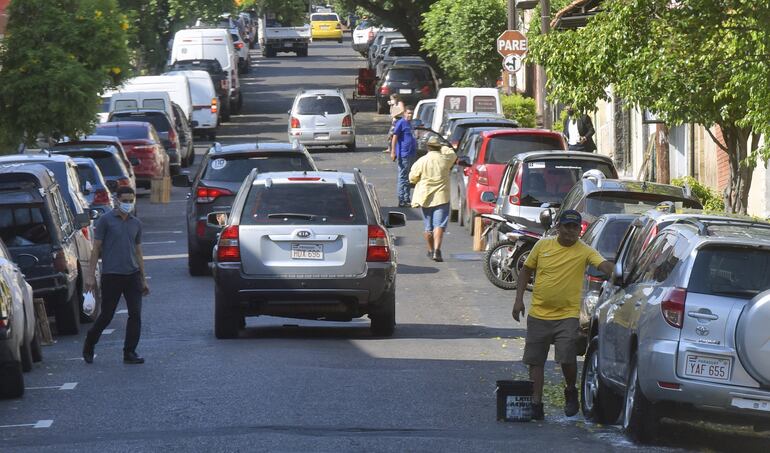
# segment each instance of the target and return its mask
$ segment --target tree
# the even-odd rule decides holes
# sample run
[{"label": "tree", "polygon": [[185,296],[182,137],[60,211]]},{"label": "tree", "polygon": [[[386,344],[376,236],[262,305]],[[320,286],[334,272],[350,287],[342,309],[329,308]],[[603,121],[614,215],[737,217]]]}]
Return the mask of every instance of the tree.
[{"label": "tree", "polygon": [[423,49],[436,59],[448,77],[454,80],[456,85],[477,86],[492,86],[500,73],[500,58],[496,51],[495,40],[506,28],[506,9],[502,0],[468,0],[460,2],[453,0],[438,0],[425,15],[422,27],[424,34]]},{"label": "tree", "polygon": [[245,0],[241,6],[245,9],[253,8],[261,13],[269,12],[273,13],[280,22],[287,25],[299,25],[307,23],[307,15],[309,7],[304,0]]},{"label": "tree", "polygon": [[0,50],[0,139],[4,144],[31,143],[39,136],[77,135],[90,129],[98,109],[100,92],[119,83],[129,71],[129,65],[126,32],[129,26],[125,16],[119,12],[116,0],[26,0],[12,2],[8,10],[9,20],[5,39]]},{"label": "tree", "polygon": [[[607,87],[632,106],[650,110],[670,125],[692,122],[705,126],[719,148],[725,151],[729,159],[731,179],[724,196],[728,211],[746,213],[753,169],[758,157],[768,159],[767,147],[759,149],[760,136],[770,131],[770,58],[770,3],[747,0],[634,0],[606,0],[601,11],[583,29],[552,33],[531,39],[529,59],[546,66],[550,97],[584,110],[593,109],[597,100],[608,98]],[[722,140],[709,129],[715,125],[721,130]]]}]

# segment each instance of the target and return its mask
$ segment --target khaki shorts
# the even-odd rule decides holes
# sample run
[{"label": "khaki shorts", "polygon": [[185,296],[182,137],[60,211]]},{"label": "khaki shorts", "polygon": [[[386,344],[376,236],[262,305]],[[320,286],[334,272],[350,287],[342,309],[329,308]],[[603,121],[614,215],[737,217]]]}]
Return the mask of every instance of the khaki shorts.
[{"label": "khaki shorts", "polygon": [[576,317],[559,320],[542,320],[528,315],[527,322],[527,331],[524,352],[522,361],[527,365],[542,366],[546,363],[551,343],[555,345],[555,362],[562,364],[576,364],[577,348],[577,342],[579,334],[579,321]]}]

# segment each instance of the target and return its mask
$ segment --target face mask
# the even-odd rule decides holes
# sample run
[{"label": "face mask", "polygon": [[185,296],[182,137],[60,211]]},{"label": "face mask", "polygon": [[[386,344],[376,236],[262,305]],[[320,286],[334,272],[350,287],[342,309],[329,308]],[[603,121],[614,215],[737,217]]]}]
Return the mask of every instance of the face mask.
[{"label": "face mask", "polygon": [[134,208],[134,203],[132,202],[119,202],[119,209],[123,212],[127,214],[132,212]]}]

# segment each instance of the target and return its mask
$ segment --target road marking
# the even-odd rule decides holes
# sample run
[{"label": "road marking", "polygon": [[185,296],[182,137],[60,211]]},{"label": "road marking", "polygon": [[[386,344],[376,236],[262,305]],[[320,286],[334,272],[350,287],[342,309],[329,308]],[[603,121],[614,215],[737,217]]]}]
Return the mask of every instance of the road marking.
[{"label": "road marking", "polygon": [[27,424],[5,425],[0,425],[0,428],[13,428],[21,427],[44,428],[49,428],[53,425],[53,420],[40,420],[35,423]]},{"label": "road marking", "polygon": [[[116,310],[116,314],[127,314],[128,312],[128,310],[126,309],[122,309],[117,311]],[[114,331],[114,329],[109,329],[112,330]]]},{"label": "road marking", "polygon": [[149,245],[168,244],[173,244],[178,242],[179,241],[175,241],[171,240],[173,241],[165,241],[147,242],[142,242],[142,245]]},{"label": "road marking", "polygon": [[71,382],[69,383],[65,383],[60,386],[53,386],[31,387],[26,387],[26,390],[40,390],[45,389],[68,390],[73,390],[77,386],[77,382]]},{"label": "road marking", "polygon": [[185,254],[181,254],[159,255],[153,255],[145,256],[142,258],[146,261],[153,260],[178,259],[187,258],[188,256],[186,253]]},{"label": "road marking", "polygon": [[168,231],[148,231],[142,233],[144,234],[180,234],[184,232],[181,230],[170,230]]},{"label": "road marking", "polygon": [[115,329],[105,329],[103,332],[104,335],[109,335],[113,333],[114,333]]}]

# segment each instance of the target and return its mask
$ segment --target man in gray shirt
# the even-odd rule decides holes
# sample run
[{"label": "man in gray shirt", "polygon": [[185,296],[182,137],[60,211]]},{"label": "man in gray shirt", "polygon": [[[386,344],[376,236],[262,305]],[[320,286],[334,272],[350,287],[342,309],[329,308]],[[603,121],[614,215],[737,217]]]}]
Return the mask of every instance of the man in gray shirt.
[{"label": "man in gray shirt", "polygon": [[110,323],[114,315],[121,296],[125,298],[128,311],[124,349],[124,362],[130,364],[141,364],[145,361],[135,353],[140,337],[142,296],[150,293],[145,277],[141,244],[142,224],[132,213],[135,202],[135,192],[129,187],[121,187],[117,189],[118,207],[100,217],[95,224],[94,245],[91,260],[91,265],[85,276],[85,291],[91,291],[95,286],[95,273],[98,260],[102,257],[102,270],[101,279],[102,297],[101,312],[86,337],[83,349],[83,357],[86,363],[93,363],[94,349],[103,331]]}]

